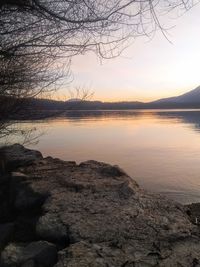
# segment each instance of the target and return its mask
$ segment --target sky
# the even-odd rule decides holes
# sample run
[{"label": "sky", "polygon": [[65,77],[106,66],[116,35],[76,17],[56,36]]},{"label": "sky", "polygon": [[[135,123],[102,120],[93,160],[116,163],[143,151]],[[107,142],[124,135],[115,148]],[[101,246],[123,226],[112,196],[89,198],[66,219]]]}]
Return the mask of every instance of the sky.
[{"label": "sky", "polygon": [[[169,28],[168,35],[170,42],[163,36],[161,32],[157,32],[153,39],[141,38],[137,38],[133,44],[125,50],[125,52],[119,57],[114,59],[104,60],[102,63],[94,54],[90,53],[73,58],[71,67],[73,74],[73,81],[70,85],[71,90],[75,87],[79,86],[94,92],[93,100],[110,101],[142,101],[146,102],[165,97],[176,96],[193,89],[200,85],[200,14],[200,3],[182,16],[175,19],[175,16],[171,14],[164,18],[164,24]],[[67,95],[69,86],[61,90],[61,95]]]}]

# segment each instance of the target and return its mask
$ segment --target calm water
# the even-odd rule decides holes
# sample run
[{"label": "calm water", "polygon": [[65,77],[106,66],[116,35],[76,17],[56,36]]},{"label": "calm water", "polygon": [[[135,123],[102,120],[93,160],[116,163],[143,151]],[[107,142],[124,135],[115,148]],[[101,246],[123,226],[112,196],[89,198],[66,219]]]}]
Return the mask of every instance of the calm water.
[{"label": "calm water", "polygon": [[66,160],[74,160],[79,162],[91,159],[107,162],[113,164],[119,165],[144,188],[148,190],[165,194],[172,198],[184,203],[200,201],[200,110],[176,110],[136,111],[132,110],[130,111],[84,111],[73,114],[71,112],[67,113],[61,117],[44,121],[39,121],[32,123],[28,122],[22,124],[22,127],[37,127],[38,131],[41,135],[38,144],[29,146],[35,149],[42,151],[45,156],[50,155]]}]

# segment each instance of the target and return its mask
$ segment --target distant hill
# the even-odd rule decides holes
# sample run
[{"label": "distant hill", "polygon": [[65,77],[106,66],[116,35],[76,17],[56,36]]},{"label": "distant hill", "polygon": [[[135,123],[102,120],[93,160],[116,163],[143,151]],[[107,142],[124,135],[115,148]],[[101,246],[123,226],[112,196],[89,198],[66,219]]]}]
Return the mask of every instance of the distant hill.
[{"label": "distant hill", "polygon": [[110,110],[119,109],[129,109],[140,108],[140,106],[144,103],[134,101],[132,102],[110,102],[92,101],[80,101],[78,102],[65,102],[65,108],[68,109],[77,109],[77,108],[81,110],[96,110],[101,109],[106,110],[112,109]]},{"label": "distant hill", "polygon": [[195,89],[179,96],[167,98],[160,99],[152,102],[146,103],[135,101],[110,102],[92,101],[83,100],[77,99],[71,99],[67,101],[58,101],[46,99],[29,99],[28,102],[29,109],[36,110],[55,110],[59,111],[64,110],[113,110],[136,109],[154,109],[175,108],[173,109],[180,108],[200,108],[200,86]]},{"label": "distant hill", "polygon": [[186,93],[183,94],[179,96],[166,98],[161,99],[151,102],[152,103],[185,103],[200,103],[200,86],[195,89]]},{"label": "distant hill", "polygon": [[78,102],[82,101],[82,99],[76,98],[72,98],[66,101],[67,102]]}]

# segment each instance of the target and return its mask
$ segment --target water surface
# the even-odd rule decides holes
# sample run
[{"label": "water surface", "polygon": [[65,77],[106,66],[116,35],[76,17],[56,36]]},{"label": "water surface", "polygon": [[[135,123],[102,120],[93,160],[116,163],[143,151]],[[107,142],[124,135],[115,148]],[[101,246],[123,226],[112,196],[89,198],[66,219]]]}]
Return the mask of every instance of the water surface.
[{"label": "water surface", "polygon": [[46,156],[51,155],[66,160],[72,160],[79,162],[92,159],[118,165],[122,168],[144,188],[151,191],[165,194],[169,197],[183,203],[195,202],[200,201],[200,110],[141,110],[139,111],[129,110],[127,111],[84,111],[68,112],[60,117],[44,121],[28,122],[22,123],[22,127],[37,127],[39,133],[41,133],[38,144],[29,146],[40,151]]}]

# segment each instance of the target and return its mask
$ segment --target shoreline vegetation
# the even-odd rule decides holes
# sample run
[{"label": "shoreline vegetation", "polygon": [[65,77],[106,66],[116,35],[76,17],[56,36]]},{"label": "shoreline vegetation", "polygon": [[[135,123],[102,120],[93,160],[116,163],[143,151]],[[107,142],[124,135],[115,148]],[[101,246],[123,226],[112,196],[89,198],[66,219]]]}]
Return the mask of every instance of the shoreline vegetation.
[{"label": "shoreline vegetation", "polygon": [[95,112],[99,111],[116,110],[133,110],[166,109],[186,109],[184,110],[193,109],[200,109],[200,87],[199,87],[182,95],[175,97],[166,98],[157,100],[152,102],[146,103],[135,101],[108,102],[94,101],[90,101],[86,99],[73,99],[66,101],[58,101],[49,99],[29,98],[21,100],[16,100],[15,106],[18,106],[16,101],[20,101],[21,108],[17,112],[13,112],[8,119],[13,120],[30,120],[41,119],[50,117],[54,117],[67,112],[88,111]]},{"label": "shoreline vegetation", "polygon": [[62,267],[66,266],[75,267],[84,267],[88,266],[101,267],[111,266],[116,267],[122,266],[129,267],[135,266],[140,267],[148,266],[177,267],[199,266],[200,262],[200,203],[185,206],[167,199],[161,195],[149,193],[141,189],[134,180],[118,167],[95,161],[88,161],[77,165],[76,162],[64,161],[50,157],[44,158],[39,151],[27,149],[21,145],[15,144],[0,150],[4,155],[6,164],[0,180],[2,190],[0,197],[0,243],[1,257],[0,266],[5,267]]}]

